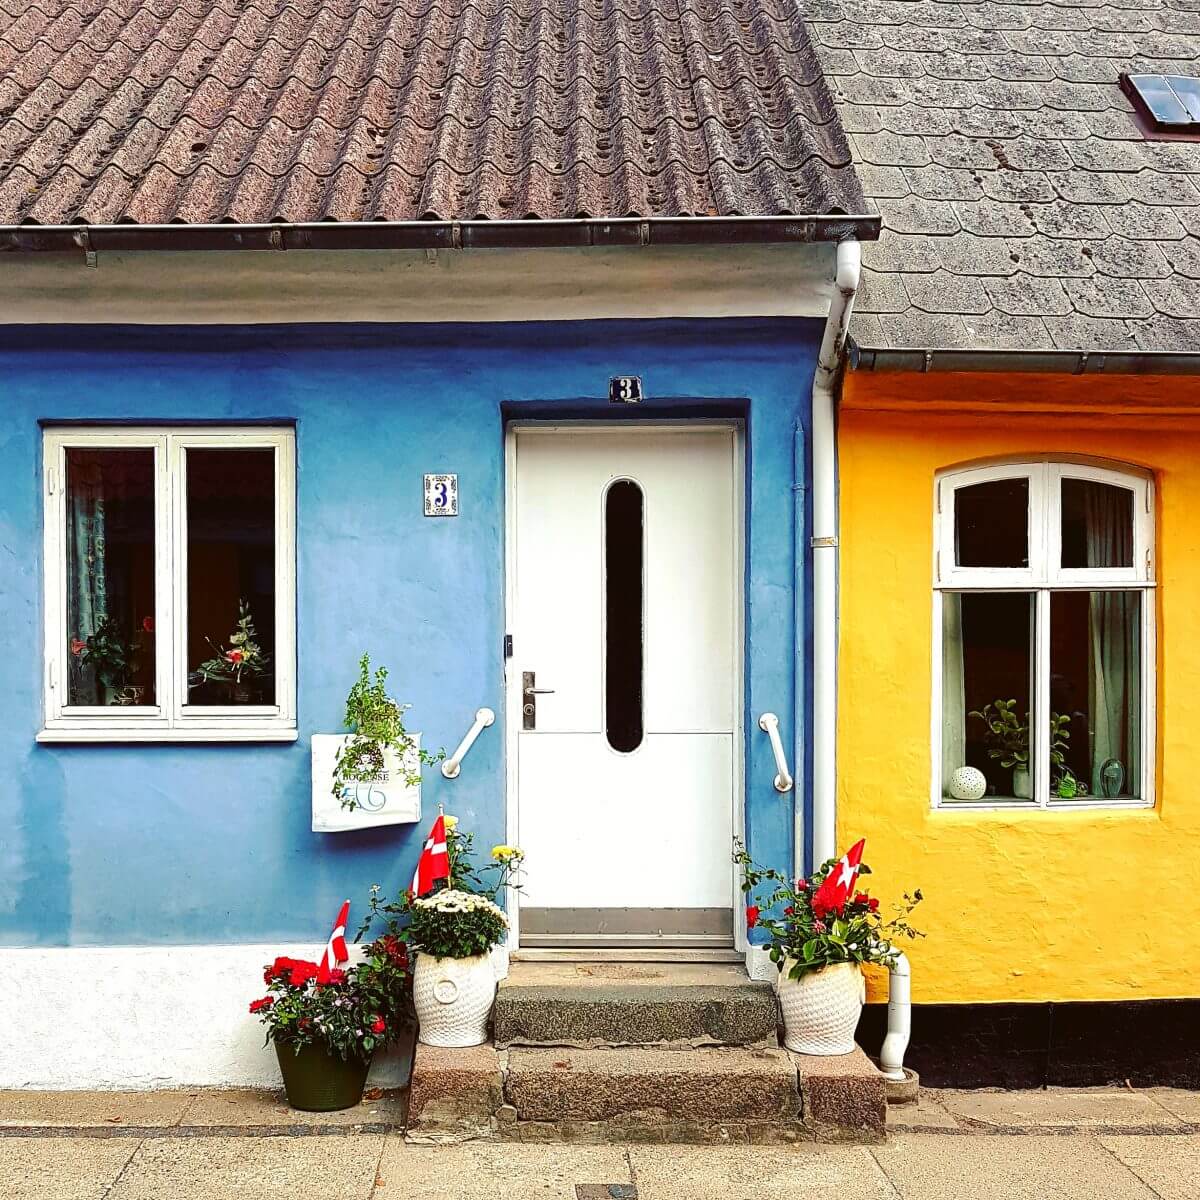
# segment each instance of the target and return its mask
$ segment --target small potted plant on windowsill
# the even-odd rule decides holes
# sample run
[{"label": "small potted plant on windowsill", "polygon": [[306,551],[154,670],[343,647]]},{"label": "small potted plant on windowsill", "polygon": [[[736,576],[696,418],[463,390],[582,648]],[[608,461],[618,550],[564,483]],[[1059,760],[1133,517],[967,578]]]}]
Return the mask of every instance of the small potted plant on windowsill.
[{"label": "small potted plant on windowsill", "polygon": [[813,1055],[839,1055],[851,1052],[866,993],[860,965],[868,963],[891,965],[899,954],[895,940],[924,936],[908,924],[908,916],[923,897],[919,890],[904,896],[890,920],[881,916],[879,901],[858,886],[858,878],[871,872],[861,860],[862,842],[840,860],[829,860],[810,876],[793,879],[777,871],[756,866],[742,844],[735,841],[734,862],[742,869],[742,890],[747,898],[747,926],[767,932],[770,958],[779,971],[776,988],[785,1030],[785,1045],[796,1052]]},{"label": "small potted plant on windowsill", "polygon": [[206,638],[215,655],[199,665],[196,674],[200,684],[214,683],[220,686],[226,701],[231,704],[242,705],[260,703],[263,695],[263,685],[271,670],[271,657],[262,650],[249,605],[244,599],[239,599],[237,627],[230,636],[228,647],[219,646]]},{"label": "small potted plant on windowsill", "polygon": [[[132,683],[138,672],[142,645],[139,638],[128,638],[120,622],[111,615],[103,618],[89,637],[72,639],[71,648],[80,665],[92,669],[100,689],[101,702],[107,706],[123,706],[138,705],[144,702],[146,686]],[[142,624],[143,632],[148,635],[153,632],[152,617],[145,617]]]},{"label": "small potted plant on windowsill", "polygon": [[366,946],[364,960],[346,969],[334,968],[327,983],[317,983],[317,963],[280,956],[263,970],[268,993],[249,1005],[266,1027],[266,1041],[274,1043],[289,1105],[304,1111],[335,1111],[359,1104],[374,1053],[399,1039],[406,1030],[411,1034],[407,980],[409,972],[406,946],[396,938],[383,937]]},{"label": "small potted plant on windowsill", "polygon": [[[1016,714],[1016,699],[998,699],[979,710],[973,710],[968,715],[983,721],[989,757],[1007,769],[1012,768],[1012,790],[1014,798],[1029,799],[1033,796],[1030,768],[1030,715],[1026,713],[1023,722]],[[1087,795],[1087,786],[1077,779],[1066,763],[1070,734],[1071,715],[1050,712],[1050,760],[1051,796],[1068,799]]]},{"label": "small potted plant on windowsill", "polygon": [[394,903],[381,903],[378,888],[372,888],[371,917],[382,914],[387,920],[389,934],[405,939],[414,951],[413,1000],[418,1020],[418,1040],[425,1045],[456,1047],[482,1044],[487,1038],[487,1024],[496,991],[496,977],[490,953],[505,938],[509,920],[495,900],[504,886],[521,889],[520,870],[524,855],[519,848],[502,844],[493,848],[491,864],[478,872],[473,864],[473,834],[458,831],[456,818],[447,815],[444,819],[450,874],[443,887],[422,898],[405,891]]}]

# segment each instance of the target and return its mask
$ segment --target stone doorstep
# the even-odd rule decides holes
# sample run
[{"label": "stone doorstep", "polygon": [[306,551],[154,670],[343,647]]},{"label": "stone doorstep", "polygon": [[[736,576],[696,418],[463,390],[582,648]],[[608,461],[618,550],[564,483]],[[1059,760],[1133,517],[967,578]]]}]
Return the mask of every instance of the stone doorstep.
[{"label": "stone doorstep", "polygon": [[722,1144],[786,1143],[803,1140],[876,1142],[884,1140],[886,1103],[883,1080],[861,1050],[836,1058],[812,1058],[777,1049],[524,1048],[501,1051],[490,1045],[461,1049],[417,1047],[409,1125],[415,1136],[492,1136],[529,1141],[615,1142],[622,1141]]},{"label": "stone doorstep", "polygon": [[499,988],[494,1013],[495,1040],[498,1046],[558,1046],[584,1048],[632,1046],[684,1047],[713,1046],[777,1047],[778,1008],[770,984],[749,980],[741,967],[697,964],[576,964],[518,963]]}]

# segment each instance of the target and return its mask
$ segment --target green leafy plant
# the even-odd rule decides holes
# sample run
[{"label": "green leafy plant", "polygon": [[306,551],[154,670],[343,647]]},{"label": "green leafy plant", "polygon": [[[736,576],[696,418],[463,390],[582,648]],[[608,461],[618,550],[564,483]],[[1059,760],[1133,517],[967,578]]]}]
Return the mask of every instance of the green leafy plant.
[{"label": "green leafy plant", "polygon": [[[798,979],[804,972],[848,962],[890,965],[899,953],[895,943],[899,938],[913,939],[925,936],[909,924],[908,917],[923,898],[919,888],[894,906],[895,915],[889,919],[880,914],[880,902],[861,888],[841,904],[830,908],[822,899],[820,886],[841,863],[831,858],[809,877],[791,878],[775,870],[756,866],[741,842],[735,839],[733,859],[742,872],[741,890],[747,899],[747,926],[767,931],[770,958],[781,972],[787,965],[789,978]],[[859,877],[872,873],[865,863],[858,867]]]},{"label": "green leafy plant", "polygon": [[91,635],[85,639],[73,639],[72,649],[81,664],[94,670],[98,681],[104,686],[112,688],[125,687],[137,667],[137,655],[140,647],[136,640],[127,637],[123,628],[117,619],[107,615],[100,621]]},{"label": "green leafy plant", "polygon": [[383,901],[379,885],[372,886],[369,912],[357,936],[361,938],[376,918],[385,920],[388,935],[407,941],[413,949],[438,957],[464,958],[482,954],[501,941],[508,927],[507,917],[495,900],[505,887],[521,890],[524,853],[516,846],[498,845],[491,850],[491,863],[479,868],[474,863],[474,834],[459,830],[457,818],[446,815],[444,819],[450,876],[441,888],[424,897],[414,897],[410,891],[404,891],[393,901]]},{"label": "green leafy plant", "polygon": [[386,935],[367,945],[363,961],[348,969],[334,968],[328,983],[317,983],[317,963],[280,956],[263,970],[268,994],[250,1004],[250,1011],[266,1025],[266,1040],[293,1046],[297,1054],[303,1046],[320,1045],[343,1059],[369,1060],[375,1050],[396,1040],[409,1021],[408,952],[403,941]]},{"label": "green leafy plant", "polygon": [[[998,699],[979,710],[972,710],[968,715],[983,721],[989,757],[1000,762],[1001,767],[1028,770],[1030,761],[1029,742],[1031,720],[1028,711],[1021,720],[1016,713],[1016,699]],[[1077,780],[1066,764],[1070,735],[1070,715],[1051,712],[1049,720],[1050,728],[1050,756],[1052,789],[1057,794],[1070,796],[1087,793],[1086,786]],[[1069,780],[1073,781],[1075,790],[1071,791]],[[1067,789],[1065,793],[1061,790],[1065,784]]]},{"label": "green leafy plant", "polygon": [[229,647],[219,646],[206,638],[214,653],[212,658],[200,664],[198,672],[204,682],[223,682],[239,685],[269,673],[271,666],[271,657],[264,653],[259,643],[250,608],[245,600],[239,598],[237,626],[229,638]]},{"label": "green leafy plant", "polygon": [[411,788],[421,781],[420,765],[433,765],[445,759],[444,750],[433,753],[422,750],[404,725],[404,714],[410,706],[400,704],[388,694],[386,686],[388,670],[381,666],[371,675],[369,654],[364,653],[359,662],[359,675],[347,697],[344,720],[352,735],[336,754],[331,792],[345,808],[352,810],[356,807],[353,783],[380,781],[387,773],[386,751],[393,750],[400,765],[400,778]]}]

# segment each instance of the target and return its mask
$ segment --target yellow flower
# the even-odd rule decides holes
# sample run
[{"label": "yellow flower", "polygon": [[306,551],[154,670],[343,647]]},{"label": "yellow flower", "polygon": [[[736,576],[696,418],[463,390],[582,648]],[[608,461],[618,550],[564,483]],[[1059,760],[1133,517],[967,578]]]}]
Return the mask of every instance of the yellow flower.
[{"label": "yellow flower", "polygon": [[524,859],[524,852],[517,847],[506,845],[498,845],[492,848],[491,854],[492,858],[499,863],[518,862]]},{"label": "yellow flower", "polygon": [[454,830],[458,824],[458,819],[456,816],[448,815],[443,815],[444,828],[448,831]]}]

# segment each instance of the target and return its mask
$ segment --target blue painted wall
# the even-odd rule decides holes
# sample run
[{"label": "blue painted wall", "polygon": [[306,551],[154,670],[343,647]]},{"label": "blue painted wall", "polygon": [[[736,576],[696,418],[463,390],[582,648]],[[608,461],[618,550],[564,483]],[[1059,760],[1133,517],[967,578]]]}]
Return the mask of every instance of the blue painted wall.
[{"label": "blue painted wall", "polygon": [[[605,400],[610,375],[640,373],[651,400],[637,415],[742,412],[748,427],[747,696],[748,832],[755,856],[784,866],[791,861],[793,801],[774,792],[770,747],[753,722],[767,708],[780,714],[789,748],[793,739],[793,430],[807,411],[819,324],[800,320],[697,320],[503,325],[99,328],[23,328],[0,333],[0,943],[16,945],[130,944],[321,939],[341,897],[352,896],[359,914],[371,883],[393,890],[409,879],[425,824],[327,836],[310,833],[309,734],[339,729],[344,697],[363,649],[391,669],[390,684],[430,746],[454,745],[481,704],[503,711],[503,425],[505,414],[616,414]],[[41,717],[41,433],[43,420],[233,421],[284,418],[297,424],[299,740],[295,745],[36,745]],[[504,837],[503,733],[500,722],[481,737],[458,781],[426,776],[426,812],[442,801],[488,846]],[[458,471],[462,516],[427,521],[422,514],[422,473]]]}]

